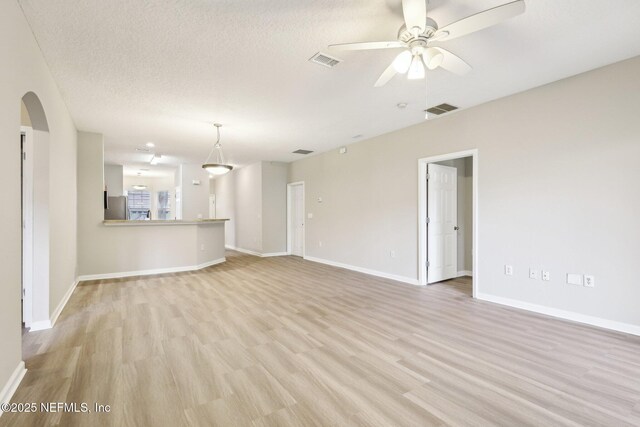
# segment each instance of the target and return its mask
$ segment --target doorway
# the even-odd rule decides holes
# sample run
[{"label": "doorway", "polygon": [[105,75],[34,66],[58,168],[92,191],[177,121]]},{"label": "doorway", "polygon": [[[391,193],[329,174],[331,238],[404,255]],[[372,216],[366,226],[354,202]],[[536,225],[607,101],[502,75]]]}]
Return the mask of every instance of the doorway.
[{"label": "doorway", "polygon": [[467,276],[473,277],[471,295],[476,296],[478,286],[477,261],[478,256],[477,207],[478,154],[477,149],[420,159],[419,165],[419,284],[426,285]]},{"label": "doorway", "polygon": [[22,221],[21,244],[22,255],[21,260],[22,294],[21,292],[22,304],[22,322],[24,328],[31,328],[33,315],[32,306],[33,274],[33,149],[33,142],[32,127],[23,125],[21,128],[20,138],[21,172],[21,215]]},{"label": "doorway", "polygon": [[22,319],[25,327],[32,331],[51,328],[52,324],[50,313],[50,281],[49,206],[50,196],[49,127],[44,109],[37,95],[31,91],[22,96],[21,106],[20,149],[21,191],[21,256],[22,280],[21,287]]},{"label": "doorway", "polygon": [[304,257],[305,251],[305,193],[304,182],[287,183],[287,254],[297,256]]}]

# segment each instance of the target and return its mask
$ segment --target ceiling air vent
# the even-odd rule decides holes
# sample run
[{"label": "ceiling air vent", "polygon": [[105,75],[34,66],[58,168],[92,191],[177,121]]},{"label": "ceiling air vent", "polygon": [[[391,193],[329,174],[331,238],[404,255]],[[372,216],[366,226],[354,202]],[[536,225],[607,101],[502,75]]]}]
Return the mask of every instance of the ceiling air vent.
[{"label": "ceiling air vent", "polygon": [[459,108],[446,103],[444,103],[437,106],[432,107],[426,110],[426,112],[431,113],[429,114],[441,115],[457,109]]},{"label": "ceiling air vent", "polygon": [[310,150],[299,149],[295,151],[294,150],[293,154],[299,154],[306,155],[314,152]]},{"label": "ceiling air vent", "polygon": [[326,67],[333,68],[338,64],[343,61],[336,58],[320,52],[318,52],[308,60],[317,64],[322,65]]}]

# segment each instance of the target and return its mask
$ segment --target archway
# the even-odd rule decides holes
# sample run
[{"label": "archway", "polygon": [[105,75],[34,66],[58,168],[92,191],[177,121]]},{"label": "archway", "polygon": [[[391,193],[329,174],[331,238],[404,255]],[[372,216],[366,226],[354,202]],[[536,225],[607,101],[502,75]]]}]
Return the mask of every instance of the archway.
[{"label": "archway", "polygon": [[37,95],[29,91],[21,99],[21,131],[20,140],[21,146],[22,178],[21,182],[22,192],[22,302],[24,326],[32,331],[46,329],[51,327],[49,308],[49,209],[49,126],[44,109]]}]

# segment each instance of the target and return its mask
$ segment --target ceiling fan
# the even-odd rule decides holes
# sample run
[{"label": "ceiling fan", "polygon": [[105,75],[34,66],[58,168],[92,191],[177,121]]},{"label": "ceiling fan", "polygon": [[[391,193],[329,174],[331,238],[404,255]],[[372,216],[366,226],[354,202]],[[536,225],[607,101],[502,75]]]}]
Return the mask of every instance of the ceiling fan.
[{"label": "ceiling fan", "polygon": [[431,43],[451,40],[489,27],[520,14],[525,11],[525,0],[518,0],[480,12],[439,28],[437,23],[427,16],[427,0],[402,0],[402,6],[405,23],[399,29],[397,41],[364,42],[329,45],[331,49],[344,50],[405,49],[394,60],[375,83],[375,87],[381,87],[387,83],[397,74],[407,74],[408,79],[420,79],[425,78],[425,65],[430,71],[439,67],[462,76],[471,70],[471,66],[455,54],[441,47],[431,46]]}]

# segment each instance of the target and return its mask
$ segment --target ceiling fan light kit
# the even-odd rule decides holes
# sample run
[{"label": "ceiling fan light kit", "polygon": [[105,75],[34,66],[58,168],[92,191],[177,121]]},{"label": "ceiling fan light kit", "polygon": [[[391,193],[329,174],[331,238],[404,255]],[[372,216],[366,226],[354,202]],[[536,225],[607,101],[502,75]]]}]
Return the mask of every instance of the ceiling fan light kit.
[{"label": "ceiling fan light kit", "polygon": [[[212,175],[217,176],[223,175],[229,172],[233,169],[233,165],[225,164],[224,157],[222,150],[222,146],[220,142],[220,127],[223,125],[215,123],[214,125],[217,131],[217,140],[202,167],[204,169]],[[215,151],[216,153],[216,157],[214,162],[210,163],[208,162]]]},{"label": "ceiling fan light kit", "polygon": [[407,74],[407,78],[411,80],[422,79],[426,77],[425,65],[430,71],[440,68],[458,75],[465,75],[473,68],[462,59],[453,53],[443,48],[429,45],[435,42],[443,42],[470,34],[495,25],[503,21],[523,13],[526,7],[524,0],[518,0],[495,7],[459,20],[440,28],[436,21],[427,16],[427,0],[402,0],[402,7],[405,24],[400,27],[396,41],[366,42],[329,45],[329,47],[336,50],[404,49],[385,70],[373,86],[378,87],[384,86],[397,74]]}]

